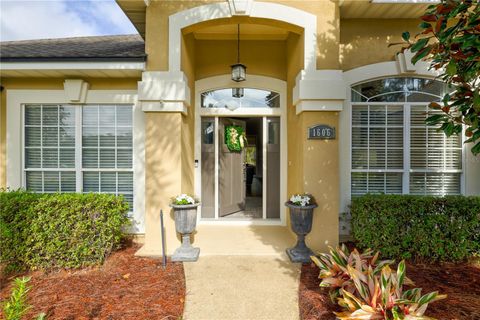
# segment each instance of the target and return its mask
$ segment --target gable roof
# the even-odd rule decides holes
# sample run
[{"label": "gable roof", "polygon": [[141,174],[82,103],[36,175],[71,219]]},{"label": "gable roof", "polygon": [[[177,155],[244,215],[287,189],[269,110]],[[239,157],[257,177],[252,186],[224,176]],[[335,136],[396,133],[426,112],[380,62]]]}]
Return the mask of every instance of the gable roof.
[{"label": "gable roof", "polygon": [[114,36],[98,36],[34,40],[14,41],[0,42],[0,61],[5,62],[64,61],[146,61],[145,46],[144,40],[138,35],[116,35]]}]

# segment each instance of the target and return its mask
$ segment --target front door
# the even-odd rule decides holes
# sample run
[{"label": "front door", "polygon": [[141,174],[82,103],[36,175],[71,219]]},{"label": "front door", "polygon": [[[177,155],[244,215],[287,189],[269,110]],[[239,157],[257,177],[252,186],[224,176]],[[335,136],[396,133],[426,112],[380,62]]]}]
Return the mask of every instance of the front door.
[{"label": "front door", "polygon": [[225,128],[231,125],[240,126],[245,130],[246,126],[245,121],[229,118],[219,118],[219,137],[219,216],[223,217],[245,209],[246,181],[244,159],[244,151],[239,152],[231,151],[227,148],[225,137]]}]

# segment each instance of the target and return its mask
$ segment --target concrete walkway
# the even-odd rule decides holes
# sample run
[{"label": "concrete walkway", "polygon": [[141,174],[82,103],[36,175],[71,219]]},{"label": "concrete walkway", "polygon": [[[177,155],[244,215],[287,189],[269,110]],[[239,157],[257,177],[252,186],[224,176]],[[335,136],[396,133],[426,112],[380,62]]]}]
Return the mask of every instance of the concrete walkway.
[{"label": "concrete walkway", "polygon": [[213,256],[201,256],[196,263],[184,263],[187,291],[184,316],[184,320],[214,320],[218,319],[227,320],[239,319],[244,320],[272,320],[276,319],[289,320],[299,320],[298,299],[298,292],[300,269],[299,264],[292,264],[285,255],[228,256]]}]

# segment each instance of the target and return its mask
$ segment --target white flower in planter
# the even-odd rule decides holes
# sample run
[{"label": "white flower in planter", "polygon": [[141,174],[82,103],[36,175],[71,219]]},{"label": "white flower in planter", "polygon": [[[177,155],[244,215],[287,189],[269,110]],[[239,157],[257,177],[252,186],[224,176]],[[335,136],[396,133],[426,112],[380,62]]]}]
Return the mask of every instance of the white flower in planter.
[{"label": "white flower in planter", "polygon": [[187,194],[180,194],[173,199],[173,204],[176,205],[186,205],[195,204],[196,202],[196,201],[193,196],[191,196]]},{"label": "white flower in planter", "polygon": [[311,198],[309,195],[305,194],[294,194],[296,195],[292,195],[290,199],[290,202],[295,205],[304,207],[310,204]]}]

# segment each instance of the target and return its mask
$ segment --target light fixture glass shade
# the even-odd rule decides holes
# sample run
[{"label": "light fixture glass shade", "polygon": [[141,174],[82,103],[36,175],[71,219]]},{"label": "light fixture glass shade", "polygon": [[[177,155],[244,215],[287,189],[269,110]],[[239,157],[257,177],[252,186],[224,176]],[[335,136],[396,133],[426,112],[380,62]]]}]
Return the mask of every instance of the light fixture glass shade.
[{"label": "light fixture glass shade", "polygon": [[246,81],[246,66],[240,63],[238,63],[231,66],[232,76],[232,80],[236,82]]},{"label": "light fixture glass shade", "polygon": [[242,98],[244,95],[244,88],[232,88],[232,97],[238,98]]}]

